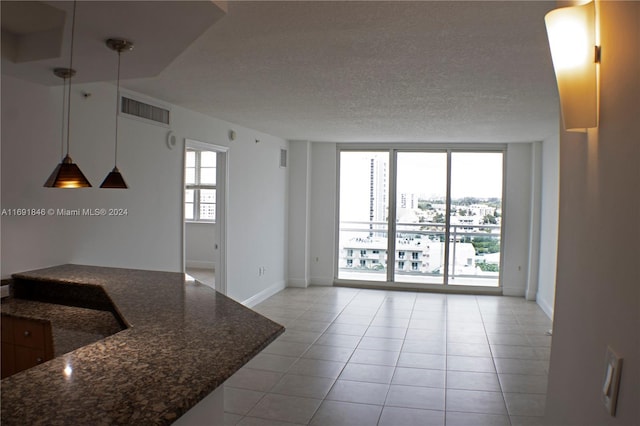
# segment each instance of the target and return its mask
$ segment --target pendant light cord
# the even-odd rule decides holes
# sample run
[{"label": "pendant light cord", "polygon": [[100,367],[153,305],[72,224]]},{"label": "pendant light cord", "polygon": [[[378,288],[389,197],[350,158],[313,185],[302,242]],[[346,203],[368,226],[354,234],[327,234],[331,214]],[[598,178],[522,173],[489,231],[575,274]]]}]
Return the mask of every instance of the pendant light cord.
[{"label": "pendant light cord", "polygon": [[[71,98],[71,87],[72,71],[69,76],[68,92],[67,111],[67,156],[69,156],[70,146],[70,120]],[[74,0],[73,7],[72,23],[71,32],[71,40],[70,61],[69,70],[73,70],[73,51],[74,43],[75,27],[76,7],[78,1]]]},{"label": "pendant light cord", "polygon": [[118,56],[117,79],[116,103],[115,129],[115,150],[114,167],[118,168],[117,167],[118,142],[118,126],[119,118],[118,120],[119,112],[120,90],[120,68],[121,50],[118,50]]},{"label": "pendant light cord", "polygon": [[64,158],[64,153],[65,131],[65,118],[66,104],[67,86],[66,88],[67,81],[67,77],[63,77],[63,87],[62,91],[63,97],[62,114],[61,123],[61,163]]}]

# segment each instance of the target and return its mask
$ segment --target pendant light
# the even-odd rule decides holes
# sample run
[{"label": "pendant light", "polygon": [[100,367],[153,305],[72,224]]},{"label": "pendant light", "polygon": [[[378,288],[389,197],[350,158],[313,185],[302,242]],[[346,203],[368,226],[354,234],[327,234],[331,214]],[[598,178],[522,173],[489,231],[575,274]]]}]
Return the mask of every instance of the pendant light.
[{"label": "pendant light", "polygon": [[[45,183],[43,187],[56,188],[80,188],[92,186],[86,178],[80,169],[72,160],[69,154],[70,149],[70,122],[71,100],[71,79],[75,73],[73,69],[73,50],[75,27],[76,5],[76,1],[74,1],[72,18],[70,60],[69,68],[59,68],[53,71],[58,76],[64,79],[65,85],[68,79],[67,94],[67,105],[66,142],[67,152],[61,163],[56,167]],[[63,91],[63,112],[65,100]],[[64,125],[63,127],[63,136],[64,134]]]},{"label": "pendant light", "polygon": [[115,129],[115,144],[114,167],[104,180],[99,188],[127,189],[128,187],[121,174],[117,166],[118,133],[119,101],[120,103],[120,65],[121,53],[132,50],[134,46],[132,42],[122,39],[109,39],[105,41],[107,46],[118,53],[117,81],[116,100],[116,114],[115,118],[116,122]]},{"label": "pendant light", "polygon": [[67,96],[67,81],[71,76],[75,75],[75,70],[67,68],[55,68],[53,72],[55,76],[63,79],[63,86],[62,90],[63,100],[62,104],[61,137],[61,157],[60,155],[61,162],[50,176],[44,186],[47,187],[53,187],[52,183],[56,180],[56,178],[60,171],[60,169],[64,163],[65,151],[64,153],[65,139],[65,131]]}]

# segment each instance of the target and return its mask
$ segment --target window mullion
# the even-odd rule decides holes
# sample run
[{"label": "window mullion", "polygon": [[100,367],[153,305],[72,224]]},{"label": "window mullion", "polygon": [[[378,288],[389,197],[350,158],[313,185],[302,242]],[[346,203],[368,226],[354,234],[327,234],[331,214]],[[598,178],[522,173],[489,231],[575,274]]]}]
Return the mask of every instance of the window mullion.
[{"label": "window mullion", "polygon": [[443,284],[447,287],[449,278],[449,267],[450,245],[451,199],[451,165],[452,149],[447,149],[446,188],[446,204],[445,217],[444,250],[444,269]]},{"label": "window mullion", "polygon": [[199,221],[200,219],[199,215],[200,207],[199,209],[200,201],[200,192],[199,188],[194,188],[194,197],[193,210],[194,208],[193,216],[195,221]]},{"label": "window mullion", "polygon": [[194,219],[199,222],[200,218],[200,173],[201,155],[201,151],[196,151],[195,160],[195,183],[196,187],[194,190]]},{"label": "window mullion", "polygon": [[397,211],[396,207],[397,193],[397,175],[396,171],[397,161],[397,150],[393,149],[389,149],[389,176],[388,193],[389,205],[387,223],[387,258],[386,262],[387,266],[387,281],[391,282],[395,281],[395,270],[396,224],[396,217]]}]

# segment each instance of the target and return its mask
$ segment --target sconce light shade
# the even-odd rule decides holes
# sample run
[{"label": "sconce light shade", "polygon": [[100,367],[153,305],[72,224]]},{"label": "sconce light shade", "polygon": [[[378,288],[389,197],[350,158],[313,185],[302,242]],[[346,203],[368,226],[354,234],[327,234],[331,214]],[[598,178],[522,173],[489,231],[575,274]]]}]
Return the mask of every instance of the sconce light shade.
[{"label": "sconce light shade", "polygon": [[100,188],[121,189],[127,189],[128,187],[121,174],[117,167],[114,167],[112,171],[109,173],[100,186]]},{"label": "sconce light shade", "polygon": [[79,168],[67,154],[62,162],[56,167],[44,185],[44,187],[53,188],[77,188],[92,187],[92,186]]},{"label": "sconce light shade", "polygon": [[564,128],[568,131],[584,131],[588,128],[597,127],[598,123],[598,90],[596,65],[599,61],[595,38],[595,5],[593,1],[584,5],[560,8],[547,13],[545,21],[558,88]]}]

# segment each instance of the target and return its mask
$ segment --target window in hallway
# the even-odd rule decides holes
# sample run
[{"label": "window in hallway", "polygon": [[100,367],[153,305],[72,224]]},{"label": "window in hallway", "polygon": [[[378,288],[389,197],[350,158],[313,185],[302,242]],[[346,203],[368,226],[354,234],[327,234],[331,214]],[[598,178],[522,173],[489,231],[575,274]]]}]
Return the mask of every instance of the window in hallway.
[{"label": "window in hallway", "polygon": [[199,222],[215,222],[216,216],[216,170],[217,156],[216,152],[203,150],[191,149],[186,149],[185,176],[185,220]]}]

